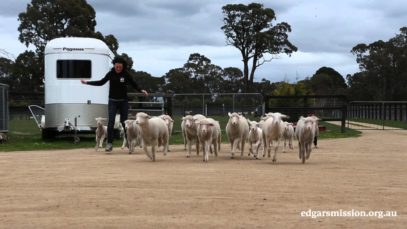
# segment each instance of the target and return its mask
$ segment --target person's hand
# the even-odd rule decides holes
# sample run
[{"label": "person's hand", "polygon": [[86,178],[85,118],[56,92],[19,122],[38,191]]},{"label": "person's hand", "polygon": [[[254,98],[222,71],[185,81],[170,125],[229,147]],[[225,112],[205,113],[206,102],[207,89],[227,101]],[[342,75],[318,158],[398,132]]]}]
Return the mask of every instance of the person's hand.
[{"label": "person's hand", "polygon": [[79,81],[83,84],[87,84],[87,81],[83,80],[81,80]]},{"label": "person's hand", "polygon": [[142,92],[144,96],[148,96],[148,92],[145,90],[141,90],[141,92]]}]

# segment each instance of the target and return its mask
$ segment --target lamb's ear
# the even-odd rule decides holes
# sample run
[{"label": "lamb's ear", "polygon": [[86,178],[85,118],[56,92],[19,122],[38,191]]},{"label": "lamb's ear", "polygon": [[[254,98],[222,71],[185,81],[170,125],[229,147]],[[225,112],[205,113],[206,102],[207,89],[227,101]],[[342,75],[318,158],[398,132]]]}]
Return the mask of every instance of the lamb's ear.
[{"label": "lamb's ear", "polygon": [[196,120],[195,118],[194,122],[196,125],[200,125],[200,120]]},{"label": "lamb's ear", "polygon": [[228,116],[231,117],[233,115],[229,112],[228,111]]},{"label": "lamb's ear", "polygon": [[284,119],[288,119],[291,118],[287,115],[282,114],[281,117]]}]

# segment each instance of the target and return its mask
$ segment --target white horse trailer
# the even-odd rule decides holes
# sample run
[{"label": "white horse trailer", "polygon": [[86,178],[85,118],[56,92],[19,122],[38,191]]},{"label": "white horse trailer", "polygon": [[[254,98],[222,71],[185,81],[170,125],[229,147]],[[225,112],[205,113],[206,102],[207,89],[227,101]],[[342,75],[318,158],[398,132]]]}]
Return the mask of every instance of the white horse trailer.
[{"label": "white horse trailer", "polygon": [[51,138],[61,132],[89,132],[96,129],[95,117],[108,117],[108,98],[109,84],[97,87],[92,87],[82,84],[79,80],[99,80],[104,77],[111,67],[112,53],[106,44],[100,40],[92,38],[85,38],[69,37],[67,38],[57,38],[48,42],[45,48],[44,65],[45,63],[45,99],[44,103],[45,107],[44,112],[45,117],[42,117],[39,125],[42,130],[42,134],[43,138]]}]

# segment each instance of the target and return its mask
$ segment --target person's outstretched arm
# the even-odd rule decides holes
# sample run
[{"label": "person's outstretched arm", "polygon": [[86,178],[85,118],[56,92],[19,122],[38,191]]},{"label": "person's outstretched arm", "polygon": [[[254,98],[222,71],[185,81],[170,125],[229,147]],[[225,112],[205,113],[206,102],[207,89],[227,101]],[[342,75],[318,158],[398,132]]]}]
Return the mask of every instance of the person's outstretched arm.
[{"label": "person's outstretched arm", "polygon": [[128,75],[127,73],[129,83],[133,86],[132,87],[138,91],[139,91],[145,95],[146,96],[148,96],[148,92],[146,90],[142,89],[140,89],[140,88],[136,82],[135,82],[131,76],[132,75],[128,72],[127,71]]},{"label": "person's outstretched arm", "polygon": [[107,73],[105,76],[105,77],[100,80],[96,81],[91,81],[81,80],[82,85],[83,84],[86,84],[96,86],[101,86],[103,85],[109,80],[108,75]]}]

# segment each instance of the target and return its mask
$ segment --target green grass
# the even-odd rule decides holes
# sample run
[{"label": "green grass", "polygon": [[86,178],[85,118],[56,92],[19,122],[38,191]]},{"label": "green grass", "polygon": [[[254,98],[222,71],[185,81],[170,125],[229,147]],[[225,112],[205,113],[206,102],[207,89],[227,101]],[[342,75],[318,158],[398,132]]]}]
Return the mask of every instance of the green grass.
[{"label": "green grass", "polygon": [[53,140],[44,141],[41,137],[41,132],[33,120],[19,120],[15,119],[10,121],[10,126],[8,135],[10,140],[7,143],[0,145],[0,151],[15,151],[38,150],[68,149],[94,147],[95,143],[94,136],[89,135],[87,136],[82,136],[80,142],[76,144],[73,143],[73,137],[59,137]]},{"label": "green grass", "polygon": [[319,125],[322,125],[326,127],[326,130],[320,132],[320,139],[324,139],[341,138],[357,137],[361,136],[361,132],[357,130],[347,128],[345,129],[345,133],[341,133],[341,126],[336,125],[321,121],[320,123],[319,121]]},{"label": "green grass", "polygon": [[[15,119],[10,121],[9,142],[0,145],[0,152],[18,151],[41,150],[71,149],[84,148],[93,148],[95,145],[94,135],[90,135],[80,136],[80,142],[76,144],[73,143],[73,137],[59,137],[53,140],[44,141],[41,137],[41,132],[33,120],[19,120]],[[320,125],[324,125],[327,130],[320,133],[320,139],[336,138],[357,137],[361,135],[361,132],[351,129],[347,129],[345,133],[341,133],[341,127],[324,122],[321,122]],[[181,116],[174,116],[174,132],[170,140],[170,144],[183,144],[183,141],[180,129],[181,120]],[[219,121],[222,129],[222,142],[226,143],[227,141],[225,130],[226,125],[228,120],[228,116],[213,116],[212,118]],[[120,147],[123,142],[117,138],[114,142],[114,147]],[[259,120],[259,117],[249,117],[249,119],[255,120]]]},{"label": "green grass", "polygon": [[350,119],[350,121],[360,122],[365,123],[373,124],[381,126],[385,126],[397,128],[403,129],[407,129],[407,122],[398,121],[388,120],[383,120],[365,119]]}]

